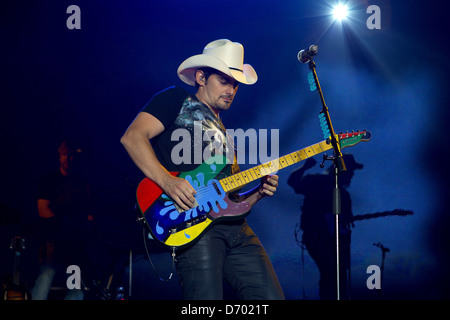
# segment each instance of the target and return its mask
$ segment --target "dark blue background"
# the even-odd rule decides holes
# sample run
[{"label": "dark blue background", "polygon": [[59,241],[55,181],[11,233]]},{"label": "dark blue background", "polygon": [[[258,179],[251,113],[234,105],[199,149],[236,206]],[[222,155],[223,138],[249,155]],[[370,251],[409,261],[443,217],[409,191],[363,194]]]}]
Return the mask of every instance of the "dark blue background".
[{"label": "dark blue background", "polygon": [[[355,215],[402,208],[415,211],[408,217],[391,216],[355,222],[352,238],[352,299],[378,299],[378,292],[366,288],[368,265],[381,265],[381,250],[372,244],[380,242],[391,250],[386,255],[382,294],[383,299],[449,299],[450,284],[448,273],[449,256],[448,165],[448,92],[449,68],[447,43],[449,31],[445,1],[350,1],[352,19],[339,23],[331,23],[329,1],[254,1],[250,0],[196,1],[35,1],[21,2],[6,0],[1,3],[1,53],[2,59],[0,201],[21,213],[21,223],[2,225],[2,275],[9,272],[8,238],[16,234],[29,232],[37,216],[34,194],[39,176],[58,165],[56,150],[62,137],[72,136],[83,145],[83,161],[88,171],[97,201],[97,222],[103,247],[96,256],[127,267],[130,247],[134,255],[132,299],[180,299],[176,277],[166,284],[158,280],[144,254],[140,227],[135,225],[134,202],[135,188],[142,177],[120,144],[119,139],[138,112],[154,93],[174,84],[183,85],[176,75],[177,66],[189,56],[200,53],[208,42],[222,37],[242,43],[245,49],[245,62],[252,64],[260,79],[254,86],[241,85],[231,109],[222,115],[225,125],[229,128],[279,129],[280,156],[323,140],[317,116],[322,107],[317,92],[310,92],[307,80],[308,67],[296,61],[298,51],[314,43],[319,45],[319,55],[315,58],[319,78],[336,131],[367,129],[373,134],[372,140],[347,149],[364,168],[356,173],[350,188]],[[318,271],[308,254],[302,252],[294,237],[302,197],[295,194],[285,181],[297,165],[279,172],[280,186],[276,196],[257,205],[248,219],[267,249],[288,299],[317,299]],[[35,277],[35,247],[29,242],[22,274],[30,285]],[[77,4],[81,9],[81,30],[70,30],[66,28],[67,6]],[[381,7],[381,30],[369,30],[366,25],[368,3]],[[170,273],[170,257],[165,253],[154,252],[154,265],[163,277]],[[127,287],[128,271],[125,267],[123,284]],[[105,267],[103,276],[107,278],[110,270]],[[323,172],[318,166],[312,172]]]}]

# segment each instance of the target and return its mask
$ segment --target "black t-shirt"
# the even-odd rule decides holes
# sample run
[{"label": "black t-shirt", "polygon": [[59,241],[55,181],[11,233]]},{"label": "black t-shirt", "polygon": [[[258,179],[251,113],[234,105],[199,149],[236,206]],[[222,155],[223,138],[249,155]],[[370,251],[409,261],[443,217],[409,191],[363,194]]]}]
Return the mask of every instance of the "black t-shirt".
[{"label": "black t-shirt", "polygon": [[157,157],[161,163],[168,171],[177,172],[183,172],[192,171],[210,157],[216,155],[223,155],[227,160],[229,173],[235,173],[239,171],[234,154],[233,141],[227,135],[226,130],[221,121],[210,109],[193,95],[182,88],[174,86],[166,89],[154,95],[141,111],[149,113],[158,119],[164,126],[165,130],[151,141]]}]

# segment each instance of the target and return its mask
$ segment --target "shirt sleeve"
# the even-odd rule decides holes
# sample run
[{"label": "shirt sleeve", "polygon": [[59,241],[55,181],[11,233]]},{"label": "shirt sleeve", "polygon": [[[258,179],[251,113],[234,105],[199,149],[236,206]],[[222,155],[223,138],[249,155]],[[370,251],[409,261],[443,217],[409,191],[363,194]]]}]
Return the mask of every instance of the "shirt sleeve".
[{"label": "shirt sleeve", "polygon": [[166,89],[155,94],[146,105],[142,108],[141,112],[146,112],[152,115],[158,119],[164,126],[166,128],[172,124],[175,120],[179,113],[182,105],[185,99],[189,96],[188,92],[181,88],[176,86],[173,86]]}]

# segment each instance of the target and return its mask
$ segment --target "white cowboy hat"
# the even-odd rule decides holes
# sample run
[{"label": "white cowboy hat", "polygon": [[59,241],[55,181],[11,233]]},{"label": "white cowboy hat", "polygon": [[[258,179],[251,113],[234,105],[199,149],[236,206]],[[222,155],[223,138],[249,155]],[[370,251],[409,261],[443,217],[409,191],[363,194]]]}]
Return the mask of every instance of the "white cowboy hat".
[{"label": "white cowboy hat", "polygon": [[248,64],[243,64],[244,51],[243,46],[239,43],[224,39],[220,39],[209,43],[204,49],[202,54],[192,56],[184,61],[179,67],[177,71],[179,78],[188,85],[195,86],[195,74],[198,69],[204,67],[210,67],[220,71],[229,76],[242,83],[250,85],[255,83],[258,77],[253,67]]}]

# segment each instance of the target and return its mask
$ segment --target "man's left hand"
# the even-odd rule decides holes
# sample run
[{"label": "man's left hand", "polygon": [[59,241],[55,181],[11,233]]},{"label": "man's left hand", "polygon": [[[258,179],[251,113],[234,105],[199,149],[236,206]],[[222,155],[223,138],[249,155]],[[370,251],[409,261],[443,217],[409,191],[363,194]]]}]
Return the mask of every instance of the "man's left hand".
[{"label": "man's left hand", "polygon": [[269,175],[262,178],[262,184],[260,190],[259,188],[259,193],[263,196],[273,196],[277,189],[279,177],[276,175]]}]

